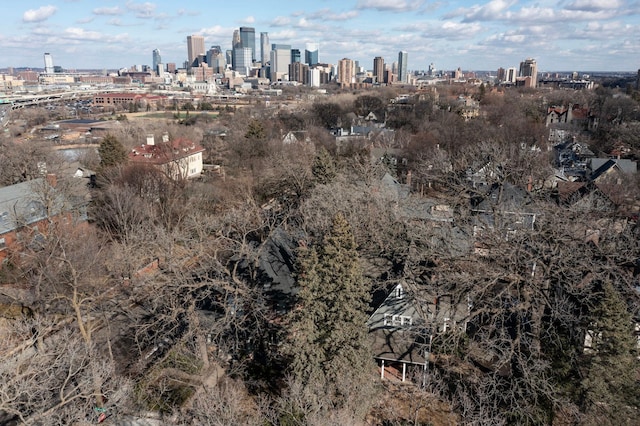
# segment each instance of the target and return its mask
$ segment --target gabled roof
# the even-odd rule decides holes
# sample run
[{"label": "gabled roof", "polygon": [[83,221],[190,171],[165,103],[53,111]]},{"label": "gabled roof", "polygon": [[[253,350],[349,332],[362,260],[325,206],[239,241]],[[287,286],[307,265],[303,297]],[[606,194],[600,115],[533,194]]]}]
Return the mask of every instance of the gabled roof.
[{"label": "gabled roof", "polygon": [[418,305],[414,297],[413,292],[407,291],[406,285],[397,284],[384,301],[372,315],[367,322],[375,358],[391,361],[397,361],[418,364],[425,363],[426,333],[421,333],[421,317],[417,309]]},{"label": "gabled roof", "polygon": [[204,148],[185,138],[178,138],[168,142],[161,142],[153,145],[143,144],[133,149],[128,156],[130,161],[136,163],[141,163],[158,165],[172,162],[204,151]]},{"label": "gabled roof", "polygon": [[604,175],[616,169],[623,173],[637,173],[637,163],[627,159],[617,159],[595,158],[591,159],[591,169],[593,170],[590,177],[592,181],[595,181]]},{"label": "gabled roof", "polygon": [[[54,214],[60,213],[63,208],[63,201],[61,196],[51,192],[51,188],[44,177],[12,185],[6,187],[0,188],[0,235],[17,229],[23,226],[40,221]],[[49,210],[45,205],[46,201],[45,198],[52,194],[54,198],[49,203]]]}]

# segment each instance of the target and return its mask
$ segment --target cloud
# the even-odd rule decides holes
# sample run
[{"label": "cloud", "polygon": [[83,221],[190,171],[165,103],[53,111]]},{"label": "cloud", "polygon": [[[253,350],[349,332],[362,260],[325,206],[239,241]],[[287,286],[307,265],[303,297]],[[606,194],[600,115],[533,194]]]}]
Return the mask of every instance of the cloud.
[{"label": "cloud", "polygon": [[571,10],[587,11],[594,12],[604,10],[614,9],[618,9],[623,6],[621,0],[575,0],[565,7],[566,9]]},{"label": "cloud", "polygon": [[343,21],[355,18],[359,15],[359,12],[356,10],[340,13],[335,13],[328,9],[323,9],[308,15],[309,19],[329,21]]},{"label": "cloud", "polygon": [[117,6],[113,7],[105,7],[97,8],[93,9],[93,13],[96,15],[119,15],[123,14],[123,10],[120,7]]},{"label": "cloud", "polygon": [[276,27],[286,26],[290,25],[291,21],[292,20],[288,17],[284,16],[278,16],[272,20],[269,26]]},{"label": "cloud", "polygon": [[497,18],[514,3],[510,1],[500,0],[493,0],[481,6],[476,5],[466,10],[460,11],[464,16],[463,22],[484,21],[489,21]]},{"label": "cloud", "polygon": [[47,19],[51,16],[57,11],[57,7],[50,5],[46,5],[48,6],[43,6],[37,9],[31,9],[24,12],[23,17],[23,21],[28,23],[33,22],[41,22]]},{"label": "cloud", "polygon": [[411,34],[420,34],[421,37],[429,39],[461,40],[473,37],[477,35],[483,31],[483,27],[478,23],[471,23],[448,21],[438,21],[436,22],[420,22],[396,28],[395,31],[405,32]]},{"label": "cloud", "polygon": [[414,1],[398,0],[394,1],[384,0],[359,0],[356,6],[356,9],[374,9],[379,11],[402,12],[414,11],[419,9],[425,1],[418,0]]},{"label": "cloud", "polygon": [[132,1],[128,1],[126,4],[127,9],[131,11],[135,12],[137,18],[146,19],[153,18],[156,7],[154,3],[147,2],[143,3],[136,3]]},{"label": "cloud", "polygon": [[253,16],[249,16],[240,22],[247,24],[251,24],[255,23],[255,18]]},{"label": "cloud", "polygon": [[76,23],[81,24],[86,24],[91,22],[94,21],[95,17],[91,16],[92,17],[79,18],[81,19],[76,20]]},{"label": "cloud", "polygon": [[502,18],[511,21],[521,22],[526,24],[537,23],[575,22],[582,21],[607,20],[615,17],[623,12],[616,9],[593,11],[567,10],[565,9],[558,10],[551,8],[529,7],[525,7],[516,12],[506,12]]}]

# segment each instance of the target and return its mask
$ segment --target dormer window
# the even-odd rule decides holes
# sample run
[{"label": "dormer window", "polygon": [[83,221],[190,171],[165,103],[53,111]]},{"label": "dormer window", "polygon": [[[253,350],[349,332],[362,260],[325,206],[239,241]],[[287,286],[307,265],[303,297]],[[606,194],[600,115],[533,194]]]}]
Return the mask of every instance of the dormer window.
[{"label": "dormer window", "polygon": [[398,299],[402,299],[404,295],[403,288],[401,285],[398,285],[395,290],[395,297]]}]

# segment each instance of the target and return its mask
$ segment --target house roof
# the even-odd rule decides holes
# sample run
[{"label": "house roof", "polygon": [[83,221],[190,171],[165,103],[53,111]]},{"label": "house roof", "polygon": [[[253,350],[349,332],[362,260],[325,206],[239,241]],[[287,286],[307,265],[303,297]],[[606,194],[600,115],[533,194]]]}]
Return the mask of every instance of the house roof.
[{"label": "house roof", "polygon": [[168,142],[153,143],[153,145],[143,144],[133,149],[128,155],[130,161],[136,163],[152,164],[155,165],[166,164],[204,151],[203,147],[194,143],[186,138],[178,138]]},{"label": "house roof", "polygon": [[383,302],[370,317],[367,324],[375,358],[396,361],[420,364],[425,362],[425,333],[421,333],[421,317],[418,313],[416,301],[414,297],[414,293],[408,290],[406,285],[397,284]]},{"label": "house roof", "polygon": [[591,167],[592,173],[590,177],[593,181],[597,180],[598,178],[614,169],[617,169],[624,173],[637,173],[637,162],[626,159],[593,158],[591,161]]},{"label": "house roof", "polygon": [[[45,190],[50,187],[44,178],[39,178],[33,180],[12,185],[6,187],[0,188],[0,235],[4,234],[19,228],[22,226],[37,222],[48,217],[48,213],[43,199]],[[57,199],[55,202],[55,210],[59,212],[61,207],[61,200]]]}]

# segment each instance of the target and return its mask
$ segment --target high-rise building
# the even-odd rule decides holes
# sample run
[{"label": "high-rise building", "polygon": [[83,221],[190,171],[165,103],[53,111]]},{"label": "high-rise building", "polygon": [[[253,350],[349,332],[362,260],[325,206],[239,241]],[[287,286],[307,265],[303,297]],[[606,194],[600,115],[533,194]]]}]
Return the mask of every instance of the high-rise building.
[{"label": "high-rise building", "polygon": [[249,76],[253,61],[252,56],[251,57],[252,52],[250,47],[236,47],[234,51],[235,64],[233,69],[241,74]]},{"label": "high-rise building", "polygon": [[437,72],[436,68],[434,63],[430,63],[429,67],[428,68],[428,75],[431,76],[435,76]]},{"label": "high-rise building", "polygon": [[289,65],[289,81],[295,81],[306,85],[308,82],[308,76],[309,66],[299,61],[293,62]]},{"label": "high-rise building", "polygon": [[157,73],[158,73],[158,64],[161,64],[162,62],[160,51],[158,49],[154,49],[152,53],[152,59],[153,71]]},{"label": "high-rise building", "polygon": [[511,83],[515,84],[516,82],[517,75],[517,71],[515,67],[511,67],[506,70],[505,81]]},{"label": "high-rise building", "polygon": [[53,74],[54,70],[53,59],[50,53],[44,53],[44,72],[47,74]]},{"label": "high-rise building", "polygon": [[308,43],[306,44],[305,55],[305,63],[307,63],[310,67],[319,63],[318,49],[318,44],[316,43]]},{"label": "high-rise building", "polygon": [[530,87],[535,88],[537,85],[537,65],[535,59],[529,58],[520,63],[519,77],[531,77],[531,82]]},{"label": "high-rise building", "polygon": [[408,82],[407,68],[408,54],[406,51],[400,51],[398,57],[398,81],[404,83]]},{"label": "high-rise building", "polygon": [[348,86],[354,82],[355,74],[355,64],[353,60],[346,58],[344,58],[338,61],[338,71],[337,82],[341,84],[341,86]]},{"label": "high-rise building", "polygon": [[321,83],[321,74],[320,69],[314,68],[307,70],[307,84],[311,87],[319,87]]},{"label": "high-rise building", "polygon": [[225,55],[222,50],[220,46],[212,46],[207,53],[206,60],[208,66],[212,69],[214,73],[223,73],[226,67],[226,60]]},{"label": "high-rise building", "polygon": [[205,45],[203,36],[195,35],[187,36],[188,60],[189,66],[192,66],[197,59],[199,55],[205,55]]},{"label": "high-rise building", "polygon": [[384,81],[384,59],[381,57],[375,57],[373,63],[373,74],[375,78],[377,83],[383,83]]},{"label": "high-rise building", "polygon": [[271,51],[269,40],[269,36],[267,32],[261,32],[260,35],[261,57],[261,62],[263,66],[267,64],[269,61],[270,49]]},{"label": "high-rise building", "polygon": [[299,49],[291,49],[291,63],[301,62],[301,53]]},{"label": "high-rise building", "polygon": [[256,60],[255,32],[255,28],[251,27],[240,27],[239,31],[240,35],[241,44],[242,48],[247,47],[251,49],[252,57],[252,61]]},{"label": "high-rise building", "polygon": [[272,49],[270,57],[271,65],[270,64],[271,74],[271,80],[273,81],[282,80],[285,75],[289,72],[289,66],[291,62],[291,45],[279,44],[272,44]]}]

